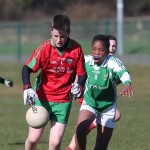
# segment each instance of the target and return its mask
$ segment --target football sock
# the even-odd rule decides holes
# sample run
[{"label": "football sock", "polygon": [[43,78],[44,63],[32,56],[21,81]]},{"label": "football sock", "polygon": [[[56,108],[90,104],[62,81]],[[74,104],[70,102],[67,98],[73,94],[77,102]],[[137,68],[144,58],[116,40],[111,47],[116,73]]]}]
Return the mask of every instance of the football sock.
[{"label": "football sock", "polygon": [[89,128],[87,132],[88,135],[90,133],[92,129],[96,128],[96,126],[92,123]]},{"label": "football sock", "polygon": [[68,146],[66,150],[73,150]]}]

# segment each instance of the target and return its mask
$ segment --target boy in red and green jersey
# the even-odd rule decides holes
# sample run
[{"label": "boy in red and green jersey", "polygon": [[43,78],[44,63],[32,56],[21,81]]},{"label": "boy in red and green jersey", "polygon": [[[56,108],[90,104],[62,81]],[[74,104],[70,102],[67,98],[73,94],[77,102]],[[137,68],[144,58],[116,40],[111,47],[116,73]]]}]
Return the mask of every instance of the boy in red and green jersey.
[{"label": "boy in red and green jersey", "polygon": [[41,73],[39,75],[36,79],[35,88],[39,99],[42,100],[54,102],[66,102],[70,101],[70,92],[71,84],[73,81],[73,74],[75,73],[80,76],[85,74],[84,65],[84,60],[82,51],[81,47],[78,43],[73,40],[69,38],[67,41],[66,49],[62,51],[59,50],[55,45],[52,40],[52,39],[46,41],[39,46],[32,54],[29,59],[26,63],[26,67],[27,66],[33,70],[33,72],[37,72],[40,68],[41,69]]},{"label": "boy in red and green jersey", "polygon": [[[55,15],[52,20],[50,29],[52,38],[44,42],[35,50],[33,52],[30,57],[26,63],[23,67],[22,72],[22,77],[24,93],[23,92],[24,102],[25,105],[34,105],[36,108],[37,104],[46,108],[49,114],[50,122],[51,128],[50,126],[49,145],[49,149],[58,150],[60,149],[62,139],[69,116],[71,107],[71,93],[76,96],[80,96],[81,92],[80,89],[80,85],[84,84],[87,77],[85,69],[85,63],[81,46],[77,42],[73,40],[69,37],[70,31],[70,19],[65,15]],[[44,127],[37,129],[29,127],[29,131],[28,136],[25,143],[25,150],[31,150],[36,149],[37,145],[39,142],[44,130]],[[38,72],[40,69],[40,73],[37,77],[34,86],[34,91],[32,88],[30,80],[30,74]],[[76,85],[72,84],[73,80],[75,74],[79,76],[79,79]]]}]

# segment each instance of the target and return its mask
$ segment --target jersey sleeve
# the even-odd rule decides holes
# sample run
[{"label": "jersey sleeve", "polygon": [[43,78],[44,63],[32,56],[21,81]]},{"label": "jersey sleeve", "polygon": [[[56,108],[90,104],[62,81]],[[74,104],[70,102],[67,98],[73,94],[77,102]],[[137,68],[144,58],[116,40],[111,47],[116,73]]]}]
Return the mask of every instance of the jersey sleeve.
[{"label": "jersey sleeve", "polygon": [[121,81],[123,84],[130,84],[131,82],[131,78],[129,73],[121,61],[117,58],[114,58],[114,57],[110,59],[108,63],[109,68],[112,69],[112,70],[115,75],[115,78],[117,76]]},{"label": "jersey sleeve", "polygon": [[44,64],[46,60],[46,54],[47,56],[46,51],[46,44],[41,44],[37,49],[33,51],[31,55],[27,61],[25,65],[32,69],[33,72],[37,72],[43,65],[44,67]]},{"label": "jersey sleeve", "polygon": [[4,84],[5,79],[1,77],[0,78],[0,83]]}]

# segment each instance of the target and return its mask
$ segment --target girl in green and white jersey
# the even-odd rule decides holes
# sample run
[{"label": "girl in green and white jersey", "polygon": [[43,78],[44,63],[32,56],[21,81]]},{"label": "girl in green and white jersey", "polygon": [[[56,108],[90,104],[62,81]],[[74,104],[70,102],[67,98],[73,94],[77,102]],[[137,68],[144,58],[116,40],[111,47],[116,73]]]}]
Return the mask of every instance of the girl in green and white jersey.
[{"label": "girl in green and white jersey", "polygon": [[129,97],[134,95],[133,88],[132,90],[130,76],[128,72],[125,67],[120,60],[112,56],[109,56],[109,45],[110,45],[108,36],[102,35],[96,35],[92,41],[92,54],[85,57],[86,67],[85,65],[88,76],[85,85],[84,99],[82,104],[80,110],[77,123],[76,138],[76,142],[77,150],[86,150],[86,139],[87,131],[92,122],[96,117],[97,129],[97,133],[96,142],[94,150],[107,150],[108,144],[112,135],[113,130],[114,126],[116,107],[116,85],[115,81],[121,80],[124,85],[124,87],[120,93],[120,95],[128,96]]}]

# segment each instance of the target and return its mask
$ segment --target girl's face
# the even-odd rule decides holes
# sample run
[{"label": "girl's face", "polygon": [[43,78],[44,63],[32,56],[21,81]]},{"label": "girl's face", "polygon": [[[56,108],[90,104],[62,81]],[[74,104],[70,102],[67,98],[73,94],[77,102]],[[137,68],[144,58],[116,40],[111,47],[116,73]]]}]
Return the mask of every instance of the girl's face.
[{"label": "girl's face", "polygon": [[116,41],[114,40],[109,40],[110,43],[109,52],[110,55],[114,55],[116,51],[116,46],[117,48]]},{"label": "girl's face", "polygon": [[64,33],[60,33],[57,29],[53,28],[52,30],[51,28],[51,33],[54,44],[58,47],[61,47],[65,45],[69,36],[69,33],[63,32]]},{"label": "girl's face", "polygon": [[107,50],[103,41],[98,41],[98,40],[94,42],[93,41],[92,48],[92,55],[95,63],[101,64],[102,62],[108,54],[109,52],[109,50]]}]

